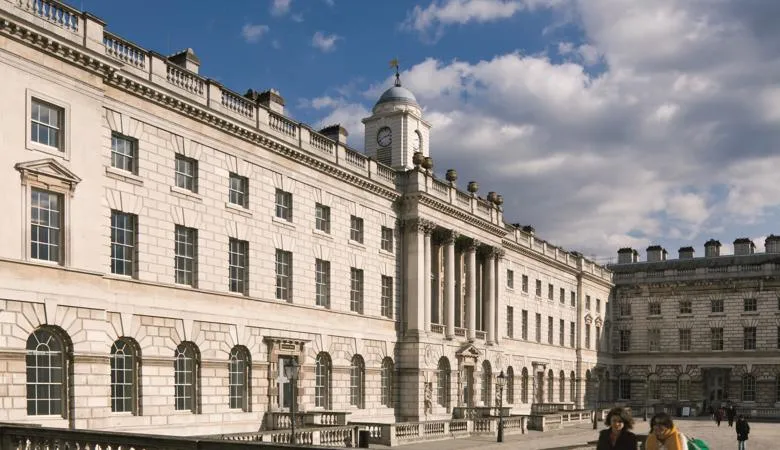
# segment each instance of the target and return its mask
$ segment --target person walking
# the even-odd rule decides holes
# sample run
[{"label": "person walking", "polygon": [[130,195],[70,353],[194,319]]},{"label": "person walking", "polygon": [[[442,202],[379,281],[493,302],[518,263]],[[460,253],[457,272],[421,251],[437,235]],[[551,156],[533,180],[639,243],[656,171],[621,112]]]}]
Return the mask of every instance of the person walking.
[{"label": "person walking", "polygon": [[634,421],[629,411],[621,407],[617,407],[610,410],[607,415],[604,423],[608,427],[600,432],[596,450],[636,450],[637,446],[637,438],[635,434],[630,431],[633,427]]},{"label": "person walking", "polygon": [[650,423],[651,431],[648,436],[645,446],[645,450],[687,450],[687,445],[685,439],[674,424],[669,414],[661,412],[653,416]]},{"label": "person walking", "polygon": [[736,425],[736,429],[738,446],[738,450],[746,450],[746,443],[750,431],[750,427],[747,421],[743,415],[739,415],[737,419]]},{"label": "person walking", "polygon": [[727,407],[726,411],[729,427],[732,427],[736,416],[736,408],[734,404],[732,403]]},{"label": "person walking", "polygon": [[723,418],[723,409],[721,408],[717,408],[715,411],[715,421],[718,427],[719,427]]}]

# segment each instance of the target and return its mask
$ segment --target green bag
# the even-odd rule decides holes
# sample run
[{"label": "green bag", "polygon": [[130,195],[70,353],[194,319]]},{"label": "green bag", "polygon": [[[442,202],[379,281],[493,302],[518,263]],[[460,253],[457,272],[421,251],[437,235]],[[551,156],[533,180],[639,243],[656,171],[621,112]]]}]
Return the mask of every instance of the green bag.
[{"label": "green bag", "polygon": [[701,439],[695,438],[688,438],[687,445],[688,450],[711,450],[707,443]]}]

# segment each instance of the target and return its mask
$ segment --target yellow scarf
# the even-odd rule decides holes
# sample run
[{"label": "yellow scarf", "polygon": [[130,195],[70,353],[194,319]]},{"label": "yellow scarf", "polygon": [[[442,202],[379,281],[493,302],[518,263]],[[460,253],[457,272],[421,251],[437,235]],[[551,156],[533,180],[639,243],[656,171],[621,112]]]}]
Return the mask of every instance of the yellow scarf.
[{"label": "yellow scarf", "polygon": [[654,432],[650,431],[646,444],[646,450],[659,450],[660,445],[665,445],[667,450],[685,450],[684,444],[681,439],[681,437],[675,425],[671,428],[666,430],[660,442]]}]

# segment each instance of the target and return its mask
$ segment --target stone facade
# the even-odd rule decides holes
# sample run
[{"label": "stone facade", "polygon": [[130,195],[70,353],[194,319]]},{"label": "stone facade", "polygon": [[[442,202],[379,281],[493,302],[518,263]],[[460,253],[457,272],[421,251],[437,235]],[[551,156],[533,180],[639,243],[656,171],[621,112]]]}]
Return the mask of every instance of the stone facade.
[{"label": "stone facade", "polygon": [[780,395],[780,365],[777,360],[780,349],[780,255],[775,244],[777,237],[771,235],[766,242],[767,253],[754,253],[754,243],[744,238],[735,240],[735,255],[720,255],[720,242],[712,240],[705,244],[706,256],[694,258],[692,247],[681,247],[679,259],[666,259],[666,251],[658,246],[648,247],[648,262],[638,262],[635,249],[620,249],[618,264],[610,266],[614,273],[613,313],[615,326],[612,336],[616,369],[607,379],[609,387],[601,399],[623,401],[638,407],[648,405],[689,406],[705,412],[711,407],[730,402],[747,411],[763,410],[759,415],[773,415]]},{"label": "stone facade", "polygon": [[[596,365],[610,365],[609,353],[595,330],[605,326],[612,273],[581,256],[550,245],[528,230],[504,222],[500,196],[478,197],[434,177],[426,162],[410,159],[415,150],[428,157],[429,131],[418,104],[393,100],[380,104],[366,121],[368,142],[382,126],[403,139],[391,147],[390,168],[284,115],[284,99],[276,91],[241,96],[198,74],[200,62],[191,50],[166,58],[105,31],[101,20],[51,0],[34,3],[0,0],[0,160],[2,199],[0,267],[0,420],[66,427],[185,434],[256,431],[268,413],[288,410],[292,391],[281,367],[296,358],[301,365],[297,396],[300,411],[348,412],[350,420],[383,422],[451,417],[454,407],[496,404],[495,377],[502,371],[513,376],[503,400],[516,413],[528,413],[532,403],[565,403],[583,407],[596,399],[586,383]],[[418,126],[420,142],[408,136]]]}]

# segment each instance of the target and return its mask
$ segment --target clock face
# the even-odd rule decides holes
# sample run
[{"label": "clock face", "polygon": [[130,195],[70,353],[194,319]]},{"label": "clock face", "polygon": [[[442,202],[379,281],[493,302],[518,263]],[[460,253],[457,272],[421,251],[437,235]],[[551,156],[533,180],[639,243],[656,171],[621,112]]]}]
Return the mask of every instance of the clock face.
[{"label": "clock face", "polygon": [[380,146],[385,147],[390,146],[392,142],[392,133],[390,127],[383,127],[378,131],[377,138],[377,142]]},{"label": "clock face", "polygon": [[419,131],[415,131],[415,132],[412,139],[412,148],[414,152],[416,152],[420,150],[421,146],[421,137]]}]

